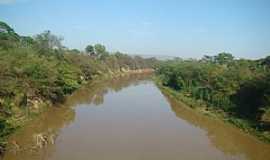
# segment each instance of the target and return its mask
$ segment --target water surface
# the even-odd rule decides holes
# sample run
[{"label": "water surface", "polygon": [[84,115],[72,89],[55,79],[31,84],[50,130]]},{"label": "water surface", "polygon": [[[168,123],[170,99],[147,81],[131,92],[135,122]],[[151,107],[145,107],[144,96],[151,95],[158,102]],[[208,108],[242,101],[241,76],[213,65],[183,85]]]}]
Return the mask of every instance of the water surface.
[{"label": "water surface", "polygon": [[[7,160],[72,160],[76,159],[111,160],[211,160],[265,160],[269,159],[270,145],[265,144],[229,125],[197,113],[160,91],[158,87],[150,80],[148,75],[132,75],[110,80],[102,80],[92,83],[75,93],[67,99],[66,103],[60,106],[51,108],[32,123],[20,130],[10,138],[9,150],[3,159]],[[46,135],[49,142],[40,148],[36,146],[37,135]]]}]

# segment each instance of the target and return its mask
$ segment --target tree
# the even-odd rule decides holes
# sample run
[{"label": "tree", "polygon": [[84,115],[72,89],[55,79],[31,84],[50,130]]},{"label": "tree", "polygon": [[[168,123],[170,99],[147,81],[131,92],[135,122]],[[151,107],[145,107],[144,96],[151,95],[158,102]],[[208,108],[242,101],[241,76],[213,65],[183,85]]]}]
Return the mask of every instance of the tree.
[{"label": "tree", "polygon": [[0,21],[0,32],[13,33],[15,33],[13,29],[8,25],[5,23]]},{"label": "tree", "polygon": [[233,58],[232,54],[223,52],[221,53],[220,53],[216,56],[214,56],[214,61],[219,64],[223,64],[221,65],[226,64],[227,64],[233,61],[234,57]]},{"label": "tree", "polygon": [[262,60],[261,60],[263,65],[265,65],[269,67],[270,67],[270,56],[267,56],[267,57]]},{"label": "tree", "polygon": [[95,55],[95,51],[93,46],[91,45],[87,45],[85,49],[86,53],[90,55],[91,56]]},{"label": "tree", "polygon": [[109,55],[110,54],[106,51],[106,47],[104,45],[100,44],[95,44],[94,47],[95,52],[97,56],[101,59],[103,59]]},{"label": "tree", "polygon": [[49,52],[50,50],[57,49],[61,49],[63,48],[62,44],[63,38],[61,37],[59,37],[53,34],[48,30],[42,33],[35,36],[34,39],[35,40],[37,44],[37,48],[42,52],[44,53],[45,52]]},{"label": "tree", "polygon": [[19,41],[21,41],[21,45],[25,47],[32,47],[35,43],[34,39],[32,37],[26,36],[21,36],[21,40]]},{"label": "tree", "polygon": [[20,38],[20,37],[10,26],[5,23],[0,21],[0,50],[1,48],[4,49],[13,48],[17,46],[18,46]]},{"label": "tree", "polygon": [[70,51],[73,53],[80,54],[80,50],[76,49],[71,49]]},{"label": "tree", "polygon": [[203,62],[209,63],[213,63],[214,61],[214,57],[212,56],[204,55],[202,59],[200,60]]}]

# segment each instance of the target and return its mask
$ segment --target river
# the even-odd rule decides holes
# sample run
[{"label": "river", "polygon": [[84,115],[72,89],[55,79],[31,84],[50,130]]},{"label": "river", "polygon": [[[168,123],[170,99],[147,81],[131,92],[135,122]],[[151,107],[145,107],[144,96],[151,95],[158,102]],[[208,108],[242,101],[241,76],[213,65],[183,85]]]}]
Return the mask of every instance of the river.
[{"label": "river", "polygon": [[131,75],[108,80],[102,80],[96,81],[82,88],[69,97],[64,104],[51,107],[31,123],[20,129],[16,133],[10,137],[8,148],[3,160],[84,160],[88,159],[95,160],[268,160],[270,156],[270,145],[259,141],[255,138],[240,131],[232,126],[215,119],[206,116],[196,112],[175,100],[161,91],[151,80],[149,75]]}]

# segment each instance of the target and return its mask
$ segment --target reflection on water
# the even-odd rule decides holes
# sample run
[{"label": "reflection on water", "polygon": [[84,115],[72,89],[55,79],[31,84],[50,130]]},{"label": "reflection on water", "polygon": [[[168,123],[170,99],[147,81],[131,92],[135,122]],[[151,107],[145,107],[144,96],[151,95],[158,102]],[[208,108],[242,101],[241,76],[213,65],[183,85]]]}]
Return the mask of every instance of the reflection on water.
[{"label": "reflection on water", "polygon": [[183,104],[178,102],[172,97],[164,92],[163,93],[167,99],[175,115],[181,119],[185,120],[192,125],[196,126],[206,131],[211,143],[219,149],[225,153],[229,155],[244,155],[247,159],[256,160],[263,160],[270,159],[269,155],[270,151],[270,145],[259,141],[249,135],[244,134],[240,131],[232,126],[228,124],[224,124],[222,121],[211,118],[201,114],[202,113],[197,113]]},{"label": "reflection on water", "polygon": [[[109,80],[99,80],[87,85],[69,97],[63,105],[51,108],[32,123],[28,125],[20,130],[10,138],[9,152],[4,157],[5,160],[37,160],[41,159],[55,160],[92,159],[96,160],[103,159],[127,160],[150,159],[160,160],[167,159],[172,160],[203,159],[207,160],[212,159],[236,159],[259,160],[265,160],[269,159],[266,155],[270,153],[270,145],[261,143],[252,137],[248,136],[231,126],[197,113],[181,104],[177,102],[172,98],[159,90],[150,79],[150,75],[130,75]],[[44,135],[45,140],[43,146],[36,146],[37,140],[37,135]],[[50,142],[50,137],[54,138]]]},{"label": "reflection on water", "polygon": [[130,86],[135,86],[142,83],[146,80],[150,79],[152,75],[146,74],[140,74],[140,76],[133,74],[128,75],[117,77],[109,80],[107,79],[101,79],[88,84],[84,87],[80,89],[67,98],[65,104],[60,104],[54,107],[49,108],[46,112],[42,113],[39,117],[27,125],[20,129],[13,135],[10,137],[10,141],[8,146],[8,150],[4,158],[5,159],[15,160],[38,159],[46,159],[50,153],[54,150],[54,146],[52,143],[48,143],[45,147],[40,148],[37,144],[37,140],[36,136],[41,134],[46,135],[51,135],[57,138],[57,135],[62,131],[60,130],[74,121],[75,115],[74,107],[84,104],[94,104],[97,106],[103,103],[103,99],[105,94],[111,91],[116,92],[120,91],[124,88]]},{"label": "reflection on water", "polygon": [[[64,108],[62,108],[54,107],[43,113],[34,121],[29,124],[23,128],[19,129],[10,139],[11,139],[9,144],[7,148],[8,148],[7,154],[5,158],[3,159],[27,160],[29,156],[30,157],[34,159],[43,159],[39,156],[47,152],[45,151],[47,150],[41,150],[37,145],[37,136],[42,134],[46,135],[53,136],[52,138],[56,138],[59,133],[60,129],[63,128],[68,125],[73,121],[75,117],[75,113],[73,109],[68,107]],[[54,146],[52,143],[48,143],[49,147],[53,150]]]},{"label": "reflection on water", "polygon": [[143,83],[151,78],[151,75],[147,74],[139,74],[141,75],[133,74],[129,74],[131,75],[127,75],[113,78],[109,80],[107,79],[103,79],[95,81],[82,88],[67,99],[65,105],[72,106],[74,106],[84,104],[92,104],[92,103],[98,106],[99,105],[103,103],[104,99],[104,95],[106,95],[109,91],[118,92],[125,88],[129,86],[135,86]]}]

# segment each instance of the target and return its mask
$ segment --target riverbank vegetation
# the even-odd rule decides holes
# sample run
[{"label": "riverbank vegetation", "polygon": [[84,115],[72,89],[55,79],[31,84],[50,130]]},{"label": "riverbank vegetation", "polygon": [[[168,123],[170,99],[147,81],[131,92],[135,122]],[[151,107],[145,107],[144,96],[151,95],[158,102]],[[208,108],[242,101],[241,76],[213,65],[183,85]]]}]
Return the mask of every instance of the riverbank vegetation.
[{"label": "riverbank vegetation", "polygon": [[201,106],[205,111],[214,113],[222,116],[227,121],[241,128],[247,132],[252,132],[264,140],[270,141],[270,57],[257,60],[235,59],[230,53],[221,53],[215,56],[205,56],[201,59],[197,60],[192,59],[188,60],[176,59],[163,62],[158,68],[156,72],[162,85],[170,89],[175,96],[192,107]]},{"label": "riverbank vegetation", "polygon": [[158,80],[163,87],[166,87],[167,92],[190,106],[194,108],[198,108],[209,114],[219,115],[225,120],[248,132],[254,133],[263,140],[270,141],[270,56],[265,58],[256,60],[240,59],[235,59],[230,53],[221,53],[215,56],[205,56],[198,60],[193,59],[185,60],[179,58],[172,60],[158,61],[154,58],[143,58],[139,56],[132,56],[119,52],[109,52],[103,44],[90,44],[86,46],[84,51],[74,49],[70,49],[62,45],[63,38],[55,35],[49,31],[45,31],[32,37],[19,35],[8,25],[4,22],[0,22],[0,155],[4,150],[6,138],[16,129],[34,116],[38,114],[54,103],[60,103],[65,100],[65,96],[72,93],[86,83],[101,76],[113,76],[136,70],[149,69],[156,69]]},{"label": "riverbank vegetation", "polygon": [[133,70],[146,69],[153,68],[158,61],[153,58],[143,58],[139,56],[132,56],[119,52],[112,53],[108,52],[103,44],[87,45],[85,51],[80,51],[76,49],[68,49],[62,45],[62,38],[53,34],[49,31],[46,31],[33,37],[25,36],[21,36],[14,31],[10,26],[3,22],[0,22],[0,147],[0,151],[2,151],[7,137],[14,129],[22,124],[26,121],[33,115],[37,114],[43,109],[50,104],[62,102],[66,95],[70,94],[88,81],[93,79],[98,76],[110,75],[114,75]]}]

